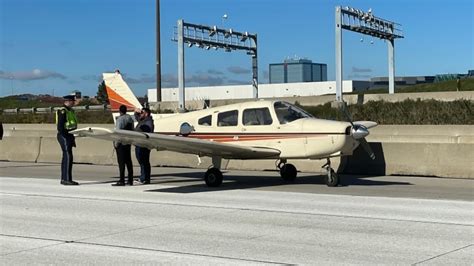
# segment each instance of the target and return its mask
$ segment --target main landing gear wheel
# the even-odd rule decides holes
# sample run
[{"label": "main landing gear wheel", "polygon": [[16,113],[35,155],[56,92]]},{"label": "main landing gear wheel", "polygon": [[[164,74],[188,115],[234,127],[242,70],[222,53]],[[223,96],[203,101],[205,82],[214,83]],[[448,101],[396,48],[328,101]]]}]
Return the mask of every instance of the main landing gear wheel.
[{"label": "main landing gear wheel", "polygon": [[334,187],[338,186],[339,182],[339,178],[338,176],[332,168],[329,168],[328,173],[326,177],[326,183],[328,187]]},{"label": "main landing gear wheel", "polygon": [[221,171],[217,168],[211,168],[206,171],[204,179],[207,186],[212,187],[217,187],[221,185],[223,181],[223,176]]},{"label": "main landing gear wheel", "polygon": [[288,182],[292,182],[295,181],[297,174],[297,170],[295,166],[291,164],[284,164],[280,169],[280,174],[283,180]]}]

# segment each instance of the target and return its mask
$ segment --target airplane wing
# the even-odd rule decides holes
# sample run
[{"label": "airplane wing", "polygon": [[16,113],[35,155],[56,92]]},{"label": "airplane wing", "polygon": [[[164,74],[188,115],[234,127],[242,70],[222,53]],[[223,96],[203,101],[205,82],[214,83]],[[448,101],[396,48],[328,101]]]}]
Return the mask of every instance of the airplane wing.
[{"label": "airplane wing", "polygon": [[369,129],[378,125],[376,122],[370,121],[354,121],[353,123],[355,124],[362,125],[368,129]]},{"label": "airplane wing", "polygon": [[89,127],[70,132],[78,136],[84,136],[113,141],[119,141],[123,143],[154,149],[174,151],[176,152],[196,154],[202,156],[219,156],[228,159],[248,159],[271,158],[280,155],[280,150],[263,147],[252,147],[223,143],[180,136],[176,136],[153,133],[148,133],[124,130],[115,130],[93,127]]}]

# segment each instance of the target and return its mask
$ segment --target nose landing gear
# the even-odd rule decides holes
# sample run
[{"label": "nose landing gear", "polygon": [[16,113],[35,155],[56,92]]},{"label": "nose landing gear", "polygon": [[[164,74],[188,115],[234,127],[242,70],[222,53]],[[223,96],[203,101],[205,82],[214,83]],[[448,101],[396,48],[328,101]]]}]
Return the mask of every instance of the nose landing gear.
[{"label": "nose landing gear", "polygon": [[327,162],[326,164],[322,166],[322,168],[326,168],[327,172],[325,179],[327,186],[331,187],[335,187],[339,185],[339,178],[335,171],[331,168],[331,163],[329,158],[327,158]]}]

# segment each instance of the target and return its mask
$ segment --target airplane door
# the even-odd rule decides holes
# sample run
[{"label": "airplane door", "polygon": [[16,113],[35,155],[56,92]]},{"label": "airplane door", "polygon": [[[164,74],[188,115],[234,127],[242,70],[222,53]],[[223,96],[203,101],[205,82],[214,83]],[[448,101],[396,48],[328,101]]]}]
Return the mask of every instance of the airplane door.
[{"label": "airplane door", "polygon": [[302,130],[302,125],[301,121],[293,121],[295,122],[276,126],[275,134],[280,137],[275,144],[277,149],[281,150],[281,157],[288,158],[305,158],[307,153],[307,139],[305,135]]}]

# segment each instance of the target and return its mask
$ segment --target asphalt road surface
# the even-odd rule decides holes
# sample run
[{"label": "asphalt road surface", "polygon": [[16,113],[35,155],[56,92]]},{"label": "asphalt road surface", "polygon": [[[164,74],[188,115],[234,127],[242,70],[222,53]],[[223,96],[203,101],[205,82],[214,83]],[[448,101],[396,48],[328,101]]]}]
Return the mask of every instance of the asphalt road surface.
[{"label": "asphalt road surface", "polygon": [[326,187],[320,174],[299,173],[298,182],[291,184],[283,183],[276,172],[226,171],[224,184],[218,188],[207,188],[202,181],[203,169],[167,168],[152,168],[152,185],[140,186],[110,187],[117,178],[117,166],[74,165],[74,176],[81,186],[60,186],[59,181],[59,165],[0,162],[0,265],[21,264],[194,264],[401,264],[474,265],[474,188],[471,180],[418,177],[376,176],[371,177],[343,176],[342,186],[335,188]]}]

